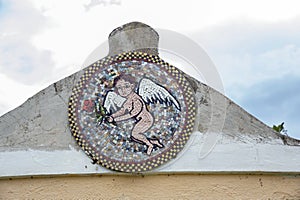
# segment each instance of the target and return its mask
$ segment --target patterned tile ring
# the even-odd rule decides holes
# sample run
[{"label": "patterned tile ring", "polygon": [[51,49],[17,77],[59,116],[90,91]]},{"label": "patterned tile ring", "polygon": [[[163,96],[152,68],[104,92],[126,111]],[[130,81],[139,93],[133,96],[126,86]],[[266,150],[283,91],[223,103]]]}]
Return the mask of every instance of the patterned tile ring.
[{"label": "patterned tile ring", "polygon": [[127,52],[111,57],[106,57],[87,67],[79,82],[74,87],[69,102],[69,124],[71,132],[78,144],[83,150],[95,163],[112,170],[124,172],[137,173],[151,170],[158,167],[176,157],[183,148],[193,130],[196,112],[195,97],[190,85],[180,70],[164,61],[157,56],[139,52]]}]

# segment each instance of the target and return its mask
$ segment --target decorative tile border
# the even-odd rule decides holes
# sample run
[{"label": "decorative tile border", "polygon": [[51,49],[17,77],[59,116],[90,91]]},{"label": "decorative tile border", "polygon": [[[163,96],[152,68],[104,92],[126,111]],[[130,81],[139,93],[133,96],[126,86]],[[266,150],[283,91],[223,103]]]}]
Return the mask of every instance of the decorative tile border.
[{"label": "decorative tile border", "polygon": [[113,170],[125,172],[139,172],[148,171],[161,165],[174,158],[183,148],[193,130],[196,111],[195,99],[194,94],[188,82],[181,71],[165,62],[157,56],[139,52],[127,52],[116,56],[104,58],[87,67],[84,74],[74,88],[69,103],[69,123],[71,131],[77,142],[91,159],[96,163]]}]

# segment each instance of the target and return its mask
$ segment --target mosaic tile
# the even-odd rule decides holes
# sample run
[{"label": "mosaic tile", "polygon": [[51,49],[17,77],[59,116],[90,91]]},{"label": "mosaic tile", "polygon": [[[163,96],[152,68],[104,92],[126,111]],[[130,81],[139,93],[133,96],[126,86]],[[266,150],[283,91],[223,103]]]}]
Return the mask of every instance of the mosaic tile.
[{"label": "mosaic tile", "polygon": [[194,94],[188,82],[179,70],[165,62],[157,56],[139,52],[128,52],[112,57],[106,57],[85,68],[84,74],[74,87],[69,102],[69,123],[70,129],[76,141],[90,158],[96,163],[112,170],[135,173],[151,170],[175,158],[187,142],[193,129],[196,110]]}]

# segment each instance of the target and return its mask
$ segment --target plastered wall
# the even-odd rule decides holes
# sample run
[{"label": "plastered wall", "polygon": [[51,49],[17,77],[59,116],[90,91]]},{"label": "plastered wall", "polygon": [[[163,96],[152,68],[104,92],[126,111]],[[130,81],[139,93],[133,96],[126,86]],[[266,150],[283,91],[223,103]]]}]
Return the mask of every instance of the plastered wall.
[{"label": "plastered wall", "polygon": [[133,199],[273,199],[300,199],[300,176],[292,175],[201,175],[192,174],[188,175],[163,175],[133,176],[118,176],[114,175],[70,177],[66,176],[54,177],[46,177],[36,178],[36,177],[5,179],[0,180],[0,199],[127,199],[125,200]]}]

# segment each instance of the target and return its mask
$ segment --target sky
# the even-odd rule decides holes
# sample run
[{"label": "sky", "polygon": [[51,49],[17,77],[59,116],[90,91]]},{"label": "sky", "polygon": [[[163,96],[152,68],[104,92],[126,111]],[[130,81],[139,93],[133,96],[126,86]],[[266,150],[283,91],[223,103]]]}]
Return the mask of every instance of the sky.
[{"label": "sky", "polygon": [[36,93],[51,84],[83,68],[86,59],[97,47],[105,42],[110,32],[115,28],[129,22],[138,21],[148,24],[154,28],[168,30],[182,34],[189,38],[202,47],[213,62],[221,78],[225,95],[263,122],[270,126],[284,122],[289,135],[300,139],[300,109],[300,2],[296,0],[247,0],[243,1],[235,0],[186,1],[130,0],[31,0],[0,0],[0,116],[20,105]]}]

